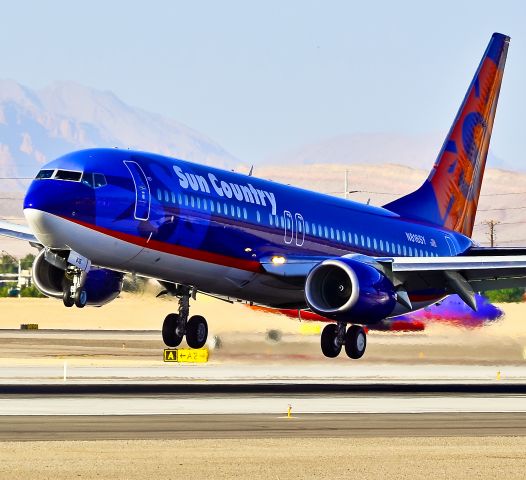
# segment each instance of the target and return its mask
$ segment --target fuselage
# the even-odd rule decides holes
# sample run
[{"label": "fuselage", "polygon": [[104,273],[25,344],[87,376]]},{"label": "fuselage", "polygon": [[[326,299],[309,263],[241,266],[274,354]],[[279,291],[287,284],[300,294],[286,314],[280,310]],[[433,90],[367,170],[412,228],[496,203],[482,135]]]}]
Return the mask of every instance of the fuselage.
[{"label": "fuselage", "polygon": [[[461,255],[473,245],[468,237],[434,225],[407,220],[388,210],[228,171],[153,154],[115,149],[90,149],[69,154],[44,166],[29,188],[24,201],[24,211],[31,229],[42,244],[53,249],[71,249],[90,259],[94,265],[146,276],[170,282],[192,285],[203,291],[271,306],[305,306],[303,288],[265,273],[261,267],[260,259],[271,256],[339,256],[354,253],[375,257],[436,257]],[[446,292],[423,288],[408,292],[415,309],[433,303]]]}]

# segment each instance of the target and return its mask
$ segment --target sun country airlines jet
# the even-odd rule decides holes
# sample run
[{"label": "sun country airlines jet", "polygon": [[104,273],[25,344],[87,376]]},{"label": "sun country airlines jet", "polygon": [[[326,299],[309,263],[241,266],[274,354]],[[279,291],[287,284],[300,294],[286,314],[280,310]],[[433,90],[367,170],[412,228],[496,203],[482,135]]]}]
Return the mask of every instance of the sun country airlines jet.
[{"label": "sun country airlines jet", "polygon": [[163,342],[174,348],[185,338],[192,349],[204,346],[209,329],[203,316],[189,316],[190,299],[198,292],[263,306],[285,309],[306,309],[334,321],[323,328],[320,347],[326,357],[338,357],[343,346],[349,358],[361,358],[367,346],[364,327],[429,305],[454,292],[476,310],[475,291],[526,285],[526,249],[479,248],[470,238],[473,227],[510,37],[496,33],[491,39],[429,177],[418,190],[380,208],[159,155],[115,149],[93,149],[70,153],[44,166],[29,187],[23,203],[28,228],[2,223],[0,233],[30,241],[41,248],[33,266],[33,282],[45,295],[63,299],[65,307],[106,304],[119,294],[125,271],[159,280],[167,293],[179,298],[178,312],[166,316],[162,329]]}]

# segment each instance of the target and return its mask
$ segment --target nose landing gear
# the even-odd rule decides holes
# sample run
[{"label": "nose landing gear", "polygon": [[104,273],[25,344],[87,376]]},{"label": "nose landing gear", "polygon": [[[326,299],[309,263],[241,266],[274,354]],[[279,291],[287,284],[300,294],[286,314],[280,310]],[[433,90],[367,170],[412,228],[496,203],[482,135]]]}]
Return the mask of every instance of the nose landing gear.
[{"label": "nose landing gear", "polygon": [[74,305],[79,308],[83,308],[87,303],[87,293],[84,287],[87,275],[86,271],[71,266],[66,270],[64,279],[63,302],[66,307],[71,307]]},{"label": "nose landing gear", "polygon": [[189,347],[197,349],[202,347],[206,344],[208,333],[208,327],[206,319],[202,316],[196,315],[189,318],[189,306],[190,298],[195,298],[195,290],[183,285],[176,285],[168,291],[171,295],[179,297],[179,312],[167,315],[163,323],[162,330],[162,337],[165,344],[170,347],[177,347],[185,335]]},{"label": "nose landing gear", "polygon": [[323,353],[326,357],[333,358],[337,357],[340,353],[343,345],[345,347],[345,351],[349,358],[358,359],[362,357],[366,349],[366,337],[365,330],[361,327],[357,325],[353,325],[346,330],[346,322],[339,322],[336,324],[329,324],[324,327],[321,336],[321,348]]}]

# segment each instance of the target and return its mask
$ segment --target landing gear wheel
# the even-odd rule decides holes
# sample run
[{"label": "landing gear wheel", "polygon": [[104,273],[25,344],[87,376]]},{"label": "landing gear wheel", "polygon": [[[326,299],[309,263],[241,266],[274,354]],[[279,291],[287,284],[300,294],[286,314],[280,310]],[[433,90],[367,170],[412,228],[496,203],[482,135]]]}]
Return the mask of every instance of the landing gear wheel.
[{"label": "landing gear wheel", "polygon": [[337,342],[338,327],[334,324],[330,324],[325,326],[322,332],[321,337],[321,347],[322,351],[325,356],[330,358],[334,358],[338,356],[340,352],[342,347]]},{"label": "landing gear wheel", "polygon": [[71,306],[72,308],[75,303],[75,301],[73,297],[69,288],[66,288],[63,293],[63,300],[64,306],[70,308]]},{"label": "landing gear wheel", "polygon": [[206,344],[208,333],[208,327],[206,319],[204,317],[197,315],[191,317],[188,321],[186,329],[186,336],[187,344],[192,348],[196,349],[201,348]]},{"label": "landing gear wheel", "polygon": [[74,295],[74,303],[76,307],[81,308],[85,307],[87,303],[87,294],[86,290],[82,289],[77,289],[77,290]]},{"label": "landing gear wheel", "polygon": [[177,330],[178,323],[179,319],[179,315],[174,313],[167,315],[163,323],[162,330],[162,337],[164,342],[166,346],[171,347],[176,347],[182,342],[183,335],[179,334]]},{"label": "landing gear wheel", "polygon": [[362,357],[365,352],[366,348],[366,334],[363,328],[357,325],[353,325],[347,330],[345,344],[345,349],[346,353],[350,358],[354,359],[358,359]]}]

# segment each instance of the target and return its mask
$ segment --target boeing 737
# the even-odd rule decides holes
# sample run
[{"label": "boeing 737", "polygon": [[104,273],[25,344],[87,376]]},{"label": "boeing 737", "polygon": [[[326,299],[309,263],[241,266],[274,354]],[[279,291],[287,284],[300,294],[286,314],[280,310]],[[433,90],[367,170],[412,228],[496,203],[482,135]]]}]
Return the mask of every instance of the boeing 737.
[{"label": "boeing 737", "polygon": [[165,317],[162,329],[163,340],[169,347],[177,347],[184,338],[191,349],[205,346],[209,327],[204,317],[190,314],[190,299],[199,293],[280,309],[307,309],[330,320],[321,333],[321,350],[326,357],[338,357],[343,347],[350,358],[359,359],[366,350],[366,328],[390,317],[421,309],[455,292],[467,305],[476,310],[475,292],[526,285],[526,249],[480,248],[471,238],[510,37],[494,33],[428,178],[418,190],[380,208],[160,155],[119,149],[90,149],[67,154],[42,167],[30,185],[24,200],[24,212],[28,228],[2,222],[0,233],[32,242],[40,248],[32,269],[34,283],[45,295],[62,299],[65,307],[101,306],[119,296],[125,272],[159,280],[166,294],[179,298],[179,310]]}]

